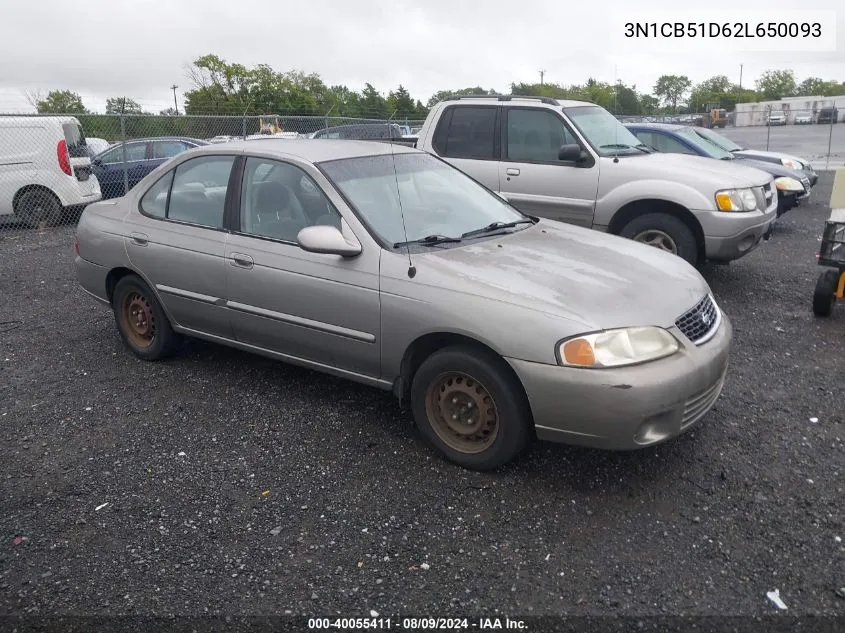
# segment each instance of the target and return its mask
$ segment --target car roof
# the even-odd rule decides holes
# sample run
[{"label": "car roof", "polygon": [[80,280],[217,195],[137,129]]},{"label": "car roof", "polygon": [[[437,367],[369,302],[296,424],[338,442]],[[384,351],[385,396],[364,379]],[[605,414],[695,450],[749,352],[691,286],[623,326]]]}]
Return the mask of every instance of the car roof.
[{"label": "car roof", "polygon": [[[179,141],[188,141],[203,144],[207,144],[206,140],[183,136],[161,136],[157,137],[130,138],[126,140],[127,143],[138,142],[161,141],[170,141],[174,140]],[[122,143],[122,141],[118,141],[118,143]]]},{"label": "car roof", "polygon": [[199,153],[209,153],[218,154],[225,151],[242,151],[248,154],[259,154],[276,153],[282,156],[293,156],[309,162],[316,163],[339,159],[397,154],[422,153],[420,151],[402,144],[395,144],[386,142],[333,139],[299,139],[269,138],[260,143],[248,141],[235,141],[222,145],[208,145],[192,150],[195,156]]},{"label": "car roof", "polygon": [[698,126],[692,126],[677,124],[643,122],[645,123],[633,123],[625,124],[625,127],[634,128],[652,129],[663,130],[672,132],[690,128],[694,129]]},{"label": "car roof", "polygon": [[[496,95],[487,96],[481,95],[473,95],[468,98],[459,99],[461,98],[446,99],[441,103],[452,105],[458,104],[467,105],[481,103],[494,103],[498,105],[506,105],[510,106],[519,105],[523,105],[527,107],[541,103],[545,103],[551,105],[548,101],[543,102],[541,97],[516,95],[505,95],[506,99]],[[565,99],[551,99],[560,106],[564,108],[586,106],[596,106],[595,103],[577,100]]]},{"label": "car roof", "polygon": [[388,122],[360,122],[362,123],[346,124],[324,128],[320,128],[317,132],[329,130],[336,130],[351,129],[375,127],[381,126],[385,127],[392,126],[399,126],[399,124],[394,122],[386,123]]}]

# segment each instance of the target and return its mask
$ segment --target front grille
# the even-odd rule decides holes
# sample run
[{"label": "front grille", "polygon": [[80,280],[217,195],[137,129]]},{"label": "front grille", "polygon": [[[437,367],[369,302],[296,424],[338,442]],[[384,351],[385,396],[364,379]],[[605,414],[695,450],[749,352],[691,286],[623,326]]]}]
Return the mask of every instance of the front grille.
[{"label": "front grille", "polygon": [[702,344],[712,337],[719,325],[721,318],[719,310],[711,296],[707,295],[697,304],[678,318],[675,322],[676,327],[691,341],[696,344]]},{"label": "front grille", "polygon": [[721,393],[725,380],[727,365],[716,382],[705,390],[693,396],[686,401],[681,424],[682,429],[700,420],[713,406]]}]

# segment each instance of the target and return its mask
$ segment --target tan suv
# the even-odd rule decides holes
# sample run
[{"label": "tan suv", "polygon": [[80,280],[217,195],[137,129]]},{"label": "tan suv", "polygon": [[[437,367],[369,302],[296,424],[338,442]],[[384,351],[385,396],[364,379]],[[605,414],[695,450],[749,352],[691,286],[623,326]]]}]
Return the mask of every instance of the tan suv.
[{"label": "tan suv", "polygon": [[777,198],[771,175],[755,168],[726,164],[703,157],[655,153],[645,146],[608,111],[592,103],[537,97],[501,96],[452,97],[435,105],[421,129],[416,147],[442,158],[500,194],[525,213],[613,233],[669,251],[696,265],[706,259],[725,262],[745,256],[759,244],[776,218]]}]

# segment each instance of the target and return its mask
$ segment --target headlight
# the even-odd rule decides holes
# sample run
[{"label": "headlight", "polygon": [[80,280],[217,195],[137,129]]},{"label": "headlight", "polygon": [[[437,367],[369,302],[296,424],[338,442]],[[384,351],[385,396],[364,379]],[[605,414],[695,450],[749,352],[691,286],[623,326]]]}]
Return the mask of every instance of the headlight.
[{"label": "headlight", "polygon": [[781,159],[781,163],[785,166],[792,169],[801,170],[805,169],[805,167],[802,163],[789,159],[783,158],[785,159]]},{"label": "headlight", "polygon": [[749,211],[756,210],[757,206],[757,202],[756,197],[751,189],[734,189],[730,190],[724,190],[716,192],[715,196],[717,208],[722,211]]},{"label": "headlight", "polygon": [[790,177],[780,177],[775,179],[775,185],[779,191],[783,191],[792,193],[797,192],[804,192],[804,186],[800,181]]},{"label": "headlight", "polygon": [[676,353],[681,348],[676,338],[663,328],[648,326],[617,329],[573,337],[561,342],[558,347],[558,360],[564,366],[600,369],[638,364],[659,359]]}]

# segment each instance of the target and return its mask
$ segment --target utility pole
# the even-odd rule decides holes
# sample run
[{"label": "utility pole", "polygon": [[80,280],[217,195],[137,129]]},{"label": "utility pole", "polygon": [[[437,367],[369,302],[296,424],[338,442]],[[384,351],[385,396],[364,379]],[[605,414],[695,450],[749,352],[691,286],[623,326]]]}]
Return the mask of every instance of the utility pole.
[{"label": "utility pole", "polygon": [[173,91],[174,99],[174,104],[176,115],[178,115],[179,114],[178,109],[178,104],[177,100],[176,91],[178,87],[176,84],[173,84],[170,89]]},{"label": "utility pole", "polygon": [[743,68],[743,64],[740,64],[740,69],[739,86],[740,92],[742,89],[742,82]]},{"label": "utility pole", "polygon": [[544,83],[544,78],[545,70],[541,70],[539,71],[540,77],[540,85],[543,85]]}]

